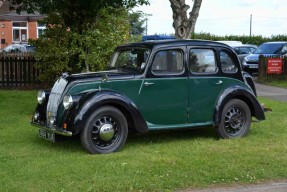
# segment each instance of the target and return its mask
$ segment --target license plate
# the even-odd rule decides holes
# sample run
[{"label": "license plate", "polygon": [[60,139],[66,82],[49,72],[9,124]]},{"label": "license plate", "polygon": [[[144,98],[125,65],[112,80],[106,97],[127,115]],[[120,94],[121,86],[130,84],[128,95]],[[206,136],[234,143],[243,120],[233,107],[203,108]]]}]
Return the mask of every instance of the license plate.
[{"label": "license plate", "polygon": [[254,68],[252,69],[256,68],[254,69],[258,68],[258,65],[250,65],[249,68]]},{"label": "license plate", "polygon": [[50,141],[55,142],[55,133],[48,131],[44,129],[39,129],[39,135],[40,137]]}]

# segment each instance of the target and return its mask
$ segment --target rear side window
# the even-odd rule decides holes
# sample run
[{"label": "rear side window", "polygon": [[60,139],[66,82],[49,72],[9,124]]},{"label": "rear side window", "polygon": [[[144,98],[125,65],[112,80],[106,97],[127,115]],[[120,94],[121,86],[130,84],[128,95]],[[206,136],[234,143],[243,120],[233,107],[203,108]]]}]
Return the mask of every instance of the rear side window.
[{"label": "rear side window", "polygon": [[236,53],[240,55],[243,54],[249,54],[254,53],[252,52],[256,49],[252,47],[237,47],[239,48],[235,48]]},{"label": "rear side window", "polygon": [[152,68],[152,73],[156,75],[175,75],[182,74],[184,71],[184,69],[183,54],[181,50],[165,50],[157,52],[154,58]]},{"label": "rear side window", "polygon": [[236,73],[238,71],[238,67],[237,67],[235,62],[233,58],[230,54],[229,52],[225,51],[221,51],[220,54],[220,60],[221,64],[222,72],[227,73]]},{"label": "rear side window", "polygon": [[204,73],[202,74],[211,73],[215,73],[217,70],[216,60],[215,57],[215,53],[213,50],[209,49],[191,49],[189,53],[189,68],[190,72],[195,73]]}]

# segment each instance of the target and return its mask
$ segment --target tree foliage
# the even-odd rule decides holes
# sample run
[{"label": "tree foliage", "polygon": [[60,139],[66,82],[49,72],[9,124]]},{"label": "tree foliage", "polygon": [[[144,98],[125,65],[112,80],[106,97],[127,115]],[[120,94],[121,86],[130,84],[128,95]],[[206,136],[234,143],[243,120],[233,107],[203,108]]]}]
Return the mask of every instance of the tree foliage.
[{"label": "tree foliage", "polygon": [[143,35],[144,31],[145,33],[146,27],[142,25],[144,25],[146,20],[145,21],[146,14],[140,11],[135,11],[137,12],[130,12],[129,15],[129,20],[131,28],[130,30],[130,34],[133,35]]},{"label": "tree foliage", "polygon": [[240,41],[244,44],[250,44],[259,45],[266,42],[279,41],[287,41],[287,35],[273,35],[270,37],[266,37],[259,35],[250,36],[248,35],[231,35],[219,36],[208,33],[203,33],[194,33],[192,37],[192,39],[199,39],[215,41]]},{"label": "tree foliage", "polygon": [[98,16],[101,22],[96,22],[89,28],[84,30],[80,33],[75,32],[64,26],[62,18],[57,14],[51,14],[45,19],[44,23],[53,23],[53,25],[49,25],[44,34],[39,39],[30,41],[30,43],[36,46],[36,51],[35,55],[37,62],[37,67],[45,72],[40,76],[40,80],[45,81],[53,80],[54,79],[63,72],[75,73],[101,70],[105,69],[112,53],[115,47],[116,46],[127,41],[129,31],[129,27],[127,11],[124,9],[117,9],[109,7],[99,11]]},{"label": "tree foliage", "polygon": [[128,10],[137,5],[148,4],[148,0],[55,0],[8,0],[11,4],[11,8],[17,10],[17,12],[25,11],[29,13],[39,12],[47,17],[43,21],[46,25],[45,34],[36,40],[31,40],[30,43],[36,46],[36,59],[38,68],[45,71],[40,78],[43,81],[52,80],[57,77],[60,73],[65,72],[76,73],[100,70],[104,69],[112,53],[115,46],[127,41],[129,33],[129,25]]},{"label": "tree foliage", "polygon": [[76,31],[80,33],[88,28],[90,28],[93,23],[98,19],[98,12],[102,9],[107,7],[120,8],[126,8],[126,9],[135,7],[137,5],[148,4],[148,0],[55,0],[57,1],[49,0],[9,0],[11,3],[11,8],[16,9],[19,14],[22,10],[29,12],[27,13],[32,13],[37,11],[44,15],[48,15],[52,13],[57,13],[62,19],[64,24],[72,30],[70,31]]}]

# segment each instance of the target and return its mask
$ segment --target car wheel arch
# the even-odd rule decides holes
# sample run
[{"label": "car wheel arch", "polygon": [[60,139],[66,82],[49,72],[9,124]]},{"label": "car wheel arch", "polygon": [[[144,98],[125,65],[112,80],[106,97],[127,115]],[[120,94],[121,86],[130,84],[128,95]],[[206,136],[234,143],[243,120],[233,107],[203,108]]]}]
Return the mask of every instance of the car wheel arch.
[{"label": "car wheel arch", "polygon": [[148,131],[148,128],[146,122],[138,109],[132,100],[125,96],[113,91],[98,91],[100,92],[96,92],[91,96],[87,97],[87,100],[82,102],[81,106],[79,106],[74,119],[74,129],[76,133],[76,134],[80,133],[84,125],[86,120],[88,119],[89,115],[99,108],[105,106],[111,106],[116,108],[122,112],[126,119],[130,130],[134,130],[137,132],[143,133]]},{"label": "car wheel arch", "polygon": [[236,87],[231,87],[227,89],[222,92],[218,99],[215,107],[214,120],[214,126],[218,126],[221,119],[221,117],[222,111],[224,107],[230,100],[234,99],[238,99],[246,103],[250,110],[252,116],[256,117],[259,120],[264,120],[265,116],[261,106],[254,95],[247,89],[243,87],[235,86]]}]

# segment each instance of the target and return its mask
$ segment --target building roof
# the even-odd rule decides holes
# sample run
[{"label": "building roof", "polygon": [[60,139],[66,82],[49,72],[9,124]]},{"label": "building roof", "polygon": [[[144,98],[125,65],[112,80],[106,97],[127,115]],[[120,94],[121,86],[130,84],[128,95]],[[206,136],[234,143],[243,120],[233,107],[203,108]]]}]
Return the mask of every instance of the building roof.
[{"label": "building roof", "polygon": [[7,1],[3,0],[5,1],[0,1],[0,21],[36,21],[44,18],[44,16],[37,12],[33,14],[29,14],[26,12],[22,12],[19,14],[15,11],[17,10],[10,10],[10,5],[9,1]]}]

